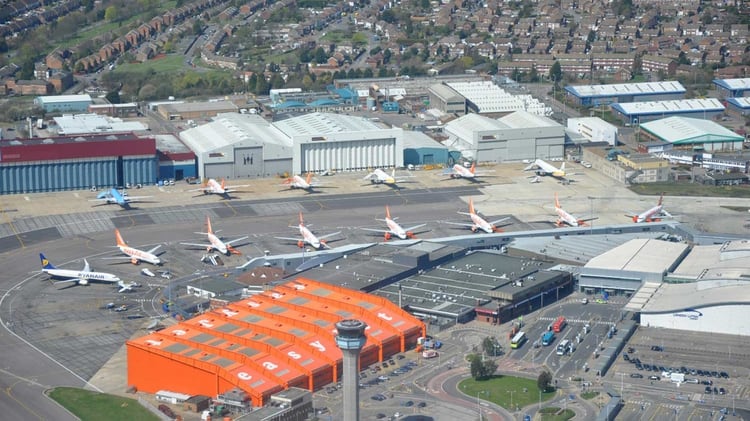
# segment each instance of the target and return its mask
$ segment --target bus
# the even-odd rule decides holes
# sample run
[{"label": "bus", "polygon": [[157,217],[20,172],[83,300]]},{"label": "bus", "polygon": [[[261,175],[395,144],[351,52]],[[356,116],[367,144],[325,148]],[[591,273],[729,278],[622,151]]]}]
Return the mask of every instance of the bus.
[{"label": "bus", "polygon": [[558,333],[562,331],[566,324],[566,321],[564,317],[560,316],[554,323],[552,327],[553,331],[556,333]]},{"label": "bus", "polygon": [[547,346],[551,345],[555,338],[554,333],[550,331],[546,331],[542,337],[542,345]]},{"label": "bus", "polygon": [[558,345],[556,353],[561,356],[566,354],[567,353],[569,349],[570,341],[566,339],[565,339]]},{"label": "bus", "polygon": [[518,348],[525,342],[526,338],[525,332],[521,331],[520,330],[511,340],[511,347],[512,349],[516,349]]}]

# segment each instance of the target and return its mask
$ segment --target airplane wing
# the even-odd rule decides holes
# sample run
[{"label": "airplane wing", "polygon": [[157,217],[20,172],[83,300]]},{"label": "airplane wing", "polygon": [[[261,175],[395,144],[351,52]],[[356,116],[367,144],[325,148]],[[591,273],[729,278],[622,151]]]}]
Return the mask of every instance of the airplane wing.
[{"label": "airplane wing", "polygon": [[161,246],[161,244],[160,244],[156,246],[147,251],[149,253],[154,254],[156,250],[160,248]]},{"label": "airplane wing", "polygon": [[580,219],[577,221],[581,222],[586,222],[594,220],[599,219],[598,217],[588,217],[590,218]]},{"label": "airplane wing", "polygon": [[293,238],[289,237],[273,237],[276,239],[288,241],[295,241],[293,242],[303,241],[302,237]]},{"label": "airplane wing", "polygon": [[428,224],[418,224],[420,225],[411,226],[413,227],[404,228],[404,231],[412,231],[418,228],[420,228],[425,226]]},{"label": "airplane wing", "polygon": [[390,231],[391,230],[383,229],[376,229],[370,228],[360,227],[360,229],[373,232],[384,233],[389,233]]},{"label": "airplane wing", "polygon": [[70,279],[66,279],[52,282],[56,285],[59,284],[64,284],[73,282],[77,283],[81,280],[78,278],[72,278]]},{"label": "airplane wing", "polygon": [[182,242],[179,244],[189,246],[205,248],[209,247],[213,247],[211,244],[207,243],[188,243]]},{"label": "airplane wing", "polygon": [[503,222],[508,220],[512,218],[509,217],[505,217],[494,221],[489,222],[490,225],[496,225]]},{"label": "airplane wing", "polygon": [[445,223],[458,226],[469,227],[469,228],[474,226],[474,224],[457,222],[445,221],[444,221]]},{"label": "airplane wing", "polygon": [[670,218],[674,218],[674,216],[665,210],[661,209],[663,210],[660,213],[664,216]]},{"label": "airplane wing", "polygon": [[249,236],[245,236],[243,237],[239,237],[241,238],[234,239],[230,241],[225,241],[225,244],[228,245],[232,245],[232,244],[246,239],[250,237]]},{"label": "airplane wing", "polygon": [[138,200],[154,197],[152,196],[125,196],[125,202],[129,202],[140,201]]},{"label": "airplane wing", "polygon": [[328,234],[321,236],[318,237],[318,239],[326,239],[332,237],[341,233],[341,231],[337,231],[339,232],[336,232]]},{"label": "airplane wing", "polygon": [[451,168],[447,168],[443,170],[442,174],[445,175],[455,174],[456,173],[452,167]]}]

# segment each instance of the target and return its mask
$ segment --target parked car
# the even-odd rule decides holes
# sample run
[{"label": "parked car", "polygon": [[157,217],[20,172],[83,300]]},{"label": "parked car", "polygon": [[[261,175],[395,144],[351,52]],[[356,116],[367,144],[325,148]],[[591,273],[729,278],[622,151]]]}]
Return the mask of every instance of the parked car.
[{"label": "parked car", "polygon": [[652,375],[647,378],[650,380],[660,381],[660,377],[655,375]]},{"label": "parked car", "polygon": [[638,373],[631,373],[630,376],[632,378],[643,378],[644,376],[642,374]]}]

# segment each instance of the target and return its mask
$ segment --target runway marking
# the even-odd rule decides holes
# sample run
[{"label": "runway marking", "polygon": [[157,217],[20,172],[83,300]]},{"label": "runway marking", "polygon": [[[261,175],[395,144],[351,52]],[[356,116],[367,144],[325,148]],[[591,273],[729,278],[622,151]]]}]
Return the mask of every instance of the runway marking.
[{"label": "runway marking", "polygon": [[[5,208],[0,207],[0,214],[2,214],[4,219],[6,220],[8,225],[11,229],[13,233],[13,234],[19,242],[21,246],[21,248],[25,248],[25,245],[20,235],[12,221],[7,217]],[[24,197],[28,200],[28,196]]]},{"label": "runway marking", "polygon": [[[12,395],[12,390],[13,386],[8,386],[5,390],[6,395],[12,399],[25,409],[30,413],[34,415],[37,419],[43,420],[44,418],[35,412],[23,402]],[[18,382],[16,383],[24,381],[33,383],[39,386],[43,386],[31,380],[19,378]],[[17,376],[14,377],[18,378]]]},{"label": "runway marking", "polygon": [[222,203],[232,211],[234,216],[237,216],[238,214],[237,210],[227,201],[225,201]]}]

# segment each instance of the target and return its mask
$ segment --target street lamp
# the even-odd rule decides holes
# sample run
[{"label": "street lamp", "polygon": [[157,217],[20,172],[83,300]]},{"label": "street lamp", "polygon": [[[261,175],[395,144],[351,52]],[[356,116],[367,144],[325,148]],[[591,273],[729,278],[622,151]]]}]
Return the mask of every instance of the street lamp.
[{"label": "street lamp", "polygon": [[515,393],[515,391],[513,390],[509,391],[506,392],[510,393],[510,409],[512,413],[514,407],[513,404],[513,393]]},{"label": "street lamp", "polygon": [[476,397],[478,414],[479,416],[479,421],[482,421],[483,419],[479,397],[480,394],[484,393],[484,391],[478,391]]}]

